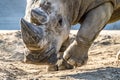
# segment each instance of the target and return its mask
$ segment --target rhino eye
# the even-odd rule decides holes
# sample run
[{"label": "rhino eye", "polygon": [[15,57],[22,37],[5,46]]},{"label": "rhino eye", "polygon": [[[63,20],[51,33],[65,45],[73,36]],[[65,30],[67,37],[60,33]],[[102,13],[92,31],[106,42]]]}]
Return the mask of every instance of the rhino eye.
[{"label": "rhino eye", "polygon": [[62,18],[58,20],[60,21],[58,21],[61,27],[62,25],[62,19]]},{"label": "rhino eye", "polygon": [[58,22],[60,25],[61,26],[62,26],[63,20],[62,16],[60,15],[58,15],[57,18],[58,18]]}]

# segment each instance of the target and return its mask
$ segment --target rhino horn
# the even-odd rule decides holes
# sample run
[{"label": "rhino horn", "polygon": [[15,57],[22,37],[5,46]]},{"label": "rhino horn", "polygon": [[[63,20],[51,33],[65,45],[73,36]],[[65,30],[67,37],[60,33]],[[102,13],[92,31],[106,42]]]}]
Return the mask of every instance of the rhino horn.
[{"label": "rhino horn", "polygon": [[38,46],[38,43],[42,40],[43,36],[44,33],[42,28],[28,22],[22,18],[21,21],[21,27],[22,37],[24,42],[29,49],[34,49],[32,50],[36,49],[34,50],[39,49],[40,49],[40,46]]},{"label": "rhino horn", "polygon": [[32,9],[31,12],[31,17],[32,15],[31,20],[33,21],[30,21],[39,25],[40,24],[44,24],[48,23],[49,19],[49,17],[47,13],[41,9],[39,8],[35,8],[37,9]]}]

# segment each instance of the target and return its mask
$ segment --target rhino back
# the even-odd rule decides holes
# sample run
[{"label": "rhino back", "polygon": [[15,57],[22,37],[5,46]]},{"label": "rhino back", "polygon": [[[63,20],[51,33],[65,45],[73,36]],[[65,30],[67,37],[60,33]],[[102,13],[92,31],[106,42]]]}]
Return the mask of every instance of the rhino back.
[{"label": "rhino back", "polygon": [[80,6],[80,10],[79,14],[80,12],[79,17],[79,22],[82,22],[84,19],[87,13],[92,10],[103,4],[107,2],[111,2],[113,5],[115,9],[116,5],[116,0],[82,0],[81,7]]},{"label": "rhino back", "polygon": [[111,17],[111,18],[108,23],[112,23],[116,21],[120,20],[120,7],[116,9],[113,13]]},{"label": "rhino back", "polygon": [[117,4],[116,0],[92,0],[89,6],[88,7],[87,11],[89,11],[103,4],[107,2],[111,2],[115,8],[116,6],[116,2]]}]

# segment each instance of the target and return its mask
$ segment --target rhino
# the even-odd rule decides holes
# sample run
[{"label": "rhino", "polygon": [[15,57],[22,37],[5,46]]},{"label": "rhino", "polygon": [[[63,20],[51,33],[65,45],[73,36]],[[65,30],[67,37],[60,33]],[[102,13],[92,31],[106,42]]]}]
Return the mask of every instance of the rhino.
[{"label": "rhino", "polygon": [[[79,67],[87,63],[88,57],[88,52],[91,45],[100,32],[105,26],[106,24],[114,22],[120,19],[120,0],[27,0],[26,12],[24,18],[21,19],[21,29],[23,42],[24,42],[26,47],[25,52],[25,62],[31,63],[44,64],[50,65],[48,69],[49,70],[59,70],[72,69],[76,67]],[[81,27],[78,32],[76,36],[72,35],[71,37],[70,33],[71,25],[74,25],[78,23],[82,24],[81,25]]]}]

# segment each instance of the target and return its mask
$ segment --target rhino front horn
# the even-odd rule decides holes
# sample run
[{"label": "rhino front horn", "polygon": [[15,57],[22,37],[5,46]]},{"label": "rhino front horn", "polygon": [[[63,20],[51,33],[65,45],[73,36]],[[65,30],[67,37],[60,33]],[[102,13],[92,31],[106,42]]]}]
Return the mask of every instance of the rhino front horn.
[{"label": "rhino front horn", "polygon": [[26,45],[26,47],[27,47],[31,50],[41,49],[40,48],[40,46],[38,46],[38,43],[42,40],[43,36],[44,32],[43,34],[43,29],[41,27],[37,27],[37,26],[32,24],[28,22],[22,18],[21,21],[21,28],[22,36],[23,40]]},{"label": "rhino front horn", "polygon": [[41,9],[39,8],[34,8],[36,9],[32,9],[31,12],[31,22],[35,23],[39,25],[40,24],[44,24],[48,23],[49,19],[49,17],[47,13]]}]

